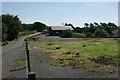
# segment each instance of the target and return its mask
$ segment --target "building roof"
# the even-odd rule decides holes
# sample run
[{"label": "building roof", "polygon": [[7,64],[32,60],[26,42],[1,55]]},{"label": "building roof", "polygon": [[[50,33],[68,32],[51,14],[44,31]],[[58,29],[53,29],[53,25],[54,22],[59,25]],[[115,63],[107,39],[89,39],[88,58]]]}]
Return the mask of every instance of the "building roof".
[{"label": "building roof", "polygon": [[70,26],[50,26],[52,30],[72,30],[74,29]]}]

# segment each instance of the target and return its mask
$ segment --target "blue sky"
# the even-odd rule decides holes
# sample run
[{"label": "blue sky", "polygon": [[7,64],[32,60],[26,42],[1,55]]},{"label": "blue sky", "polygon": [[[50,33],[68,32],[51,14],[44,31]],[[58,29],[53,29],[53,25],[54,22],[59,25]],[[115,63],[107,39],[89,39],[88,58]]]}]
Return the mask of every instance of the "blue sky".
[{"label": "blue sky", "polygon": [[32,23],[36,21],[42,22],[48,25],[63,25],[61,24],[66,22],[68,23],[72,23],[75,27],[76,26],[82,27],[83,26],[85,22],[91,23],[96,22],[113,22],[117,24],[118,24],[118,3],[116,2],[2,2],[2,13],[4,14],[8,13],[14,15],[18,15],[20,19],[23,23]]}]

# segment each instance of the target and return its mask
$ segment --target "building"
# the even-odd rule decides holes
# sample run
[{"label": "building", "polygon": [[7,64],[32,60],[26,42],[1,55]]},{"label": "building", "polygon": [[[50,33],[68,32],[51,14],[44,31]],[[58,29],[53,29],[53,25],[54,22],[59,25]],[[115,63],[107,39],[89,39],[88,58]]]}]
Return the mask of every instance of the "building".
[{"label": "building", "polygon": [[53,35],[56,36],[61,35],[63,31],[68,30],[75,30],[70,26],[50,26],[48,27],[49,35]]}]

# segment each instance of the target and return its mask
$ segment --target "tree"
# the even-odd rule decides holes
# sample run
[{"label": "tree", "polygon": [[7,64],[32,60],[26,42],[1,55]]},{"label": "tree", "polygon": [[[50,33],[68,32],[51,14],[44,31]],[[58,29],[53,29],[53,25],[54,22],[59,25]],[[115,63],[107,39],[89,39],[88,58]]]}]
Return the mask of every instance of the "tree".
[{"label": "tree", "polygon": [[102,28],[103,29],[108,32],[108,33],[111,37],[112,34],[112,31],[110,27],[109,28],[108,24],[104,23],[100,23]]},{"label": "tree", "polygon": [[68,26],[67,22],[66,24],[65,22],[64,26]]},{"label": "tree", "polygon": [[89,38],[93,37],[93,34],[91,32],[87,32],[85,35],[85,37]]},{"label": "tree", "polygon": [[33,31],[32,26],[32,24],[29,24],[23,23],[20,29],[21,32],[28,31]]},{"label": "tree", "polygon": [[112,30],[117,28],[117,25],[114,23],[109,22],[108,25],[111,29],[112,27]]},{"label": "tree", "polygon": [[99,29],[97,28],[101,29],[101,25],[99,23],[95,22],[93,23],[96,29]]},{"label": "tree", "polygon": [[[16,39],[18,36],[21,25],[21,21],[19,20],[18,16],[14,16],[9,14],[4,14],[3,16],[2,14],[2,19],[3,27],[4,31],[3,29],[3,39],[5,39],[9,41]],[[6,39],[6,35],[7,33],[7,37]],[[5,29],[6,29],[6,30],[5,31]]]},{"label": "tree", "polygon": [[100,38],[104,38],[109,36],[107,32],[108,31],[106,31],[102,29],[97,29],[94,33],[94,37]]},{"label": "tree", "polygon": [[74,29],[76,28],[70,23],[67,25],[70,26]]},{"label": "tree", "polygon": [[69,24],[67,23],[66,22],[64,26],[71,26],[75,31],[75,27],[70,23]]},{"label": "tree", "polygon": [[96,26],[100,25],[96,22],[94,22],[95,26]]},{"label": "tree", "polygon": [[114,26],[113,25],[113,23],[109,22],[108,25],[110,27]]},{"label": "tree", "polygon": [[88,28],[89,24],[88,23],[84,23],[85,27],[82,29],[84,30],[83,33],[86,34],[86,32],[89,32],[89,26]]},{"label": "tree", "polygon": [[83,29],[79,27],[77,27],[76,26],[75,31],[79,33],[83,33]]},{"label": "tree", "polygon": [[87,23],[83,24],[87,27],[90,25]]},{"label": "tree", "polygon": [[2,23],[2,28],[3,26],[2,31],[2,41],[4,42],[8,41],[6,40],[7,38],[7,33],[6,33],[8,29],[4,23]]},{"label": "tree", "polygon": [[90,24],[89,32],[92,33],[94,33],[96,29],[94,25],[91,23]]},{"label": "tree", "polygon": [[40,22],[34,22],[32,25],[32,29],[35,30],[39,31],[37,32],[42,32],[43,28],[44,29],[48,27],[44,24]]}]

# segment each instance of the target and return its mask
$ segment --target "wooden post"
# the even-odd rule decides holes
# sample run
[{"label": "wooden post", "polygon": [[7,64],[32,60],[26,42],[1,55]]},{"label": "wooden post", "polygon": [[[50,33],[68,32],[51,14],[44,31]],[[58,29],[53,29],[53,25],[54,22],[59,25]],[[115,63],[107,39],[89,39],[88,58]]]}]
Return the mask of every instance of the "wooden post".
[{"label": "wooden post", "polygon": [[36,80],[36,76],[35,73],[31,72],[29,73],[28,74],[28,80]]},{"label": "wooden post", "polygon": [[31,72],[30,63],[29,51],[28,49],[27,52],[27,60],[28,72]]},{"label": "wooden post", "polygon": [[31,72],[30,65],[30,60],[29,53],[27,40],[25,38],[26,44],[26,50],[27,58],[27,62],[28,72]]},{"label": "wooden post", "polygon": [[35,73],[31,72],[30,61],[29,51],[28,46],[27,40],[25,38],[26,44],[26,50],[27,58],[27,62],[28,74],[28,80],[36,80],[36,76]]}]

